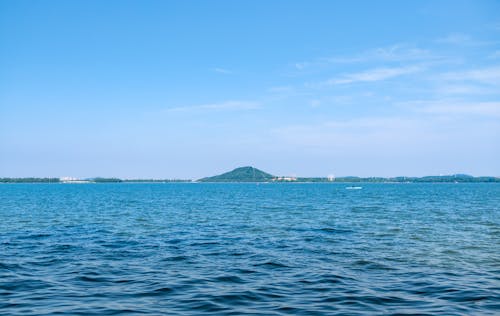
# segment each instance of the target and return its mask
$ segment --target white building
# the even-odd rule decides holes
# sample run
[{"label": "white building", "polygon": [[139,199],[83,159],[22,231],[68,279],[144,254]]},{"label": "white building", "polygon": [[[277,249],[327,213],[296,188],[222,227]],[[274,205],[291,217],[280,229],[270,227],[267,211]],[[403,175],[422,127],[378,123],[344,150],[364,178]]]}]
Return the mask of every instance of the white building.
[{"label": "white building", "polygon": [[77,178],[71,177],[60,177],[59,180],[62,183],[88,183],[91,181],[86,180],[82,180]]}]

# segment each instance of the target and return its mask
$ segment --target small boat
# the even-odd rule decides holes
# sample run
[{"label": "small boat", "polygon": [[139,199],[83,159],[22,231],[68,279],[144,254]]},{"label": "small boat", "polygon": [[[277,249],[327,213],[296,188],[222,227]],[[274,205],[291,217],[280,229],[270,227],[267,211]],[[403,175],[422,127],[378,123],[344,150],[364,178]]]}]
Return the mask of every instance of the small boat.
[{"label": "small boat", "polygon": [[349,186],[344,189],[351,190],[359,190],[363,188],[360,186]]}]

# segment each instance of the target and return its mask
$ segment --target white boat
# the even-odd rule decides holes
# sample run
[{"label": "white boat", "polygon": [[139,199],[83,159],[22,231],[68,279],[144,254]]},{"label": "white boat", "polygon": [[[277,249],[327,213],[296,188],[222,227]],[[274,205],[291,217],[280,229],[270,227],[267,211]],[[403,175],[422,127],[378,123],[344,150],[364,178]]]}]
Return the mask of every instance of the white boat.
[{"label": "white boat", "polygon": [[360,186],[349,186],[344,189],[351,190],[359,190],[363,188]]}]

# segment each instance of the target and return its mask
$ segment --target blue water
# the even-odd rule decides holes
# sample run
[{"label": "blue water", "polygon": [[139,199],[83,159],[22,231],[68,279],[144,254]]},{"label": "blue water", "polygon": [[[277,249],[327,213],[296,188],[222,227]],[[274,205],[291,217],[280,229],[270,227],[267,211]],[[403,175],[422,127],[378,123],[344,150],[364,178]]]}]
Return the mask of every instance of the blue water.
[{"label": "blue water", "polygon": [[149,315],[241,315],[272,315],[441,314],[500,314],[500,184],[363,184],[363,190],[345,190],[346,184],[187,184],[0,184],[0,315],[107,315],[126,314]]}]

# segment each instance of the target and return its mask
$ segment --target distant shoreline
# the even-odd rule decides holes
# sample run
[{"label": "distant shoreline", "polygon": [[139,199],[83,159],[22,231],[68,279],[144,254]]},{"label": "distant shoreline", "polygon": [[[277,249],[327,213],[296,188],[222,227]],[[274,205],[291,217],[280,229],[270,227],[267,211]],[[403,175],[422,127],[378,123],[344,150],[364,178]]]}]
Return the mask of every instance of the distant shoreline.
[{"label": "distant shoreline", "polygon": [[62,180],[59,178],[36,178],[32,177],[26,178],[0,178],[0,183],[45,183],[68,184],[115,183],[389,183],[480,183],[500,183],[500,178],[488,176],[476,177],[464,175],[451,175],[447,176],[406,177],[385,178],[379,177],[339,177],[334,179],[328,178],[295,178],[292,180],[282,180],[278,178],[272,180],[260,181],[204,181],[184,179],[130,179],[108,178],[77,179],[71,180]]},{"label": "distant shoreline", "polygon": [[6,177],[0,178],[0,183],[62,183],[66,184],[77,183],[487,183],[500,182],[500,177],[486,176],[475,177],[467,174],[459,174],[432,176],[416,177],[398,176],[400,177],[362,177],[352,176],[336,177],[332,174],[327,177],[308,177],[286,176],[276,176],[258,169],[251,166],[239,167],[231,171],[218,175],[195,180],[193,179],[122,179],[114,177],[100,177],[86,178],[64,177],[57,178],[53,177],[40,178],[36,177],[12,178]]}]

